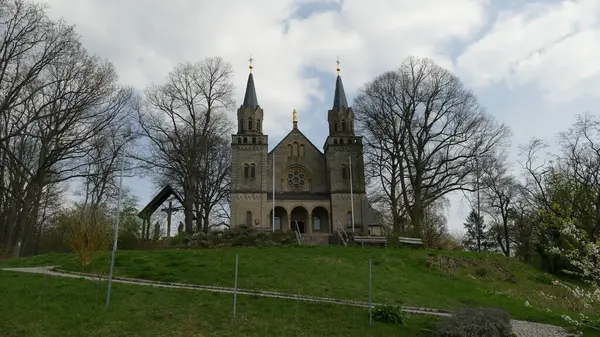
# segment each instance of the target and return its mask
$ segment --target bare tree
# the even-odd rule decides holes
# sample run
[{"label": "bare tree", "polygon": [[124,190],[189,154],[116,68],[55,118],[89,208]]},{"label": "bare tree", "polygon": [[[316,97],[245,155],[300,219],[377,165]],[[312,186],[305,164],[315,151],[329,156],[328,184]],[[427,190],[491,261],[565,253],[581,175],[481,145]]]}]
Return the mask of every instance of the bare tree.
[{"label": "bare tree", "polygon": [[505,156],[501,156],[496,160],[487,165],[483,169],[483,174],[481,180],[481,191],[483,198],[484,210],[494,221],[500,227],[495,238],[502,251],[505,256],[510,256],[511,250],[511,241],[510,217],[514,202],[518,195],[519,189],[519,185],[515,177],[510,174],[508,165],[507,165]]},{"label": "bare tree", "polygon": [[447,212],[450,205],[448,198],[440,198],[433,203],[425,210],[422,225],[423,241],[427,247],[437,248],[441,247],[443,242],[449,235],[447,224],[447,219],[445,215]]},{"label": "bare tree", "polygon": [[[83,183],[85,191],[84,198],[84,208],[88,205],[96,206],[117,198],[118,190],[117,176],[121,169],[120,161],[127,144],[135,139],[140,134],[131,128],[135,126],[133,117],[137,114],[139,101],[133,90],[128,89],[121,91],[116,98],[121,102],[114,111],[114,120],[88,140],[86,153],[82,160],[84,164]],[[134,163],[130,160],[124,165],[130,176]]]},{"label": "bare tree", "polygon": [[103,130],[117,121],[129,99],[128,91],[117,86],[117,76],[112,64],[89,54],[81,44],[72,28],[47,18],[43,7],[23,1],[4,1],[1,15],[6,16],[0,25],[5,36],[3,43],[5,54],[13,57],[4,60],[4,73],[0,73],[0,86],[4,95],[0,108],[2,116],[0,143],[2,166],[2,200],[11,201],[2,205],[2,243],[12,248],[13,256],[19,256],[27,251],[43,216],[44,200],[48,188],[62,184],[71,179],[82,176],[85,163],[82,159],[90,150],[90,140]]},{"label": "bare tree", "polygon": [[526,263],[530,263],[534,246],[536,230],[536,219],[540,217],[535,210],[531,208],[525,196],[526,194],[525,187],[520,184],[519,189],[510,212],[510,217],[512,221],[512,229],[511,239],[515,248],[515,256],[521,259]]},{"label": "bare tree", "polygon": [[[214,134],[205,138],[205,150],[206,154],[203,160],[198,165],[201,170],[196,185],[196,193],[195,197],[197,201],[198,199],[196,212],[201,215],[202,230],[208,233],[210,220],[214,209],[225,201],[229,199],[231,170],[231,152],[230,139],[222,136],[230,133],[233,125],[221,115],[219,119],[215,118]],[[216,130],[223,127],[222,131]],[[200,225],[197,230],[200,231]]]},{"label": "bare tree", "polygon": [[35,121],[46,116],[51,110],[28,109],[32,99],[48,86],[52,84],[46,81],[40,81],[39,78],[51,64],[55,62],[65,53],[78,43],[77,38],[72,27],[67,26],[63,23],[49,20],[45,12],[47,6],[23,0],[0,0],[0,33],[2,37],[0,41],[0,90],[2,94],[0,98],[0,116],[3,126],[0,130],[0,142],[6,141],[12,137],[23,133]]},{"label": "bare tree", "polygon": [[[398,70],[382,74],[360,89],[354,104],[359,128],[366,140],[366,161],[372,163],[371,174],[379,178],[381,187],[389,197],[391,206],[402,204],[410,217],[413,230],[420,235],[425,209],[435,201],[453,191],[473,189],[467,177],[473,172],[473,160],[494,151],[510,137],[510,131],[506,126],[497,124],[478,103],[474,95],[463,87],[459,79],[430,60],[411,57],[404,61]],[[379,162],[380,171],[376,171],[377,166]]]},{"label": "bare tree", "polygon": [[[229,167],[227,156],[229,150],[222,139],[231,131],[231,123],[225,115],[225,110],[233,104],[233,90],[231,66],[220,58],[208,58],[201,62],[180,64],[168,76],[165,84],[149,86],[146,90],[146,103],[139,116],[139,121],[144,134],[150,141],[149,155],[139,158],[166,180],[174,183],[181,191],[185,217],[185,231],[189,233],[193,232],[193,217],[195,211],[199,230],[203,220],[207,222],[212,209],[227,193],[222,191],[226,184]],[[204,223],[204,230],[208,231],[208,223]]]}]

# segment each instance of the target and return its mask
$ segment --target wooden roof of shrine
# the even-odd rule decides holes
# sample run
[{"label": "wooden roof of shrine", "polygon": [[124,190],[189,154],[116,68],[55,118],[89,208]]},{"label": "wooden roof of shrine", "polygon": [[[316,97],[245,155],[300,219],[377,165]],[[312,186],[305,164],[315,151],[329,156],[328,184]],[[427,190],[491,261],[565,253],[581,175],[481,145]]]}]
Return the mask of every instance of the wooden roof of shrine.
[{"label": "wooden roof of shrine", "polygon": [[144,220],[149,220],[151,216],[170,196],[174,196],[181,204],[183,204],[183,200],[177,193],[170,185],[166,185],[138,214],[138,217]]}]

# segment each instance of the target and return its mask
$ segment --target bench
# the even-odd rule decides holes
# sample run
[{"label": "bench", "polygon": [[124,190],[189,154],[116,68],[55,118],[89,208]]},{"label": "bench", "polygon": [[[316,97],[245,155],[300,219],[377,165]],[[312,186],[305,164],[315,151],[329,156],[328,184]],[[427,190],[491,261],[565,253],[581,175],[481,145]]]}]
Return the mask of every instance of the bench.
[{"label": "bench", "polygon": [[419,246],[423,246],[423,243],[421,239],[419,238],[402,237],[398,237],[398,240],[400,244],[409,245]]},{"label": "bench", "polygon": [[355,236],[354,235],[353,240],[355,243],[359,243],[364,247],[365,244],[373,244],[378,245],[383,244],[387,247],[388,240],[387,237],[383,236]]}]

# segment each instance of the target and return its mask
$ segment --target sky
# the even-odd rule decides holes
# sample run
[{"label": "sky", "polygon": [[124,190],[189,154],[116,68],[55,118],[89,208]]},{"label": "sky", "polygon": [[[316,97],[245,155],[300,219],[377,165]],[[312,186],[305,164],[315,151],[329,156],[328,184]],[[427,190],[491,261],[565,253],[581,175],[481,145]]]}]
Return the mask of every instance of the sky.
[{"label": "sky", "polygon": [[[397,69],[407,56],[429,57],[457,75],[494,117],[511,128],[513,135],[509,159],[517,167],[517,147],[535,137],[551,141],[574,122],[576,114],[587,112],[597,115],[600,99],[600,2],[596,0],[344,0],[223,0],[217,1],[195,0],[38,0],[48,4],[50,17],[74,24],[85,46],[92,52],[113,62],[119,74],[121,83],[142,90],[148,85],[161,83],[167,74],[180,62],[201,60],[207,57],[220,56],[231,63],[235,72],[236,102],[242,103],[248,72],[248,58],[252,55],[257,96],[265,115],[263,129],[269,136],[270,148],[292,129],[292,109],[298,110],[299,128],[321,149],[327,133],[326,113],[331,107],[336,75],[336,59],[340,61],[341,73],[349,103],[353,100],[357,91],[365,82],[386,71]],[[469,211],[468,203],[458,195],[453,195],[447,222],[451,230],[460,230]],[[126,179],[125,183],[140,199],[140,206],[145,205],[160,188],[144,177]]]}]

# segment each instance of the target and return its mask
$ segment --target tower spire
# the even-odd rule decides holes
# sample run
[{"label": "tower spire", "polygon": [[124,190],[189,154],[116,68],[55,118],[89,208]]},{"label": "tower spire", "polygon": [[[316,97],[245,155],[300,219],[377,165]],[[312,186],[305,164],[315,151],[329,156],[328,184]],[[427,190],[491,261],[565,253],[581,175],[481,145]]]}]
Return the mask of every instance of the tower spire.
[{"label": "tower spire", "polygon": [[250,71],[247,83],[243,104],[244,107],[250,107],[254,109],[255,109],[259,106],[258,103],[257,98],[254,81],[252,71],[253,67],[252,63],[254,58],[250,57],[248,61],[250,62],[249,69]]},{"label": "tower spire", "polygon": [[342,81],[340,74],[340,66],[339,57],[336,62],[337,64],[337,69],[338,74],[336,82],[334,97],[333,108],[334,110],[342,108],[348,108],[348,105]]}]

